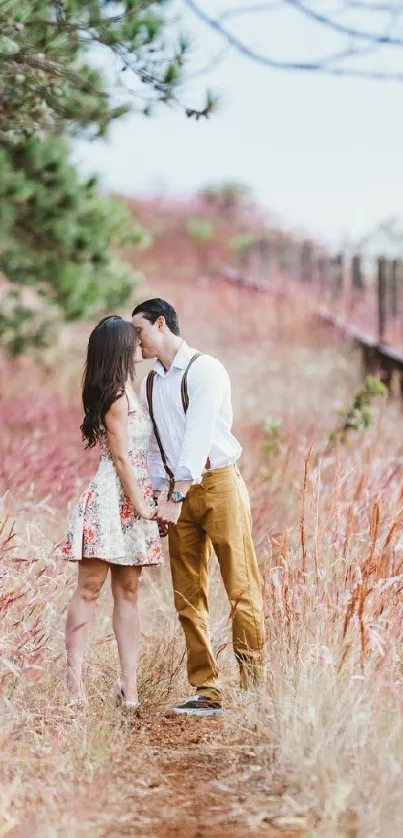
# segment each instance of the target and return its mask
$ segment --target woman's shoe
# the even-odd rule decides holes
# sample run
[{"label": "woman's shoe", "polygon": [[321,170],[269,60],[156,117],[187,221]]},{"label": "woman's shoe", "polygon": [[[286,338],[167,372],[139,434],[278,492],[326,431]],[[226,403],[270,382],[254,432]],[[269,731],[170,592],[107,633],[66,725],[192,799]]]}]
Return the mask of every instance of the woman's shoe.
[{"label": "woman's shoe", "polygon": [[71,708],[83,709],[88,705],[88,701],[86,697],[87,696],[72,696],[69,700],[67,705]]},{"label": "woman's shoe", "polygon": [[69,707],[84,708],[88,704],[88,700],[85,694],[83,684],[81,681],[80,686],[80,694],[69,693],[68,703]]},{"label": "woman's shoe", "polygon": [[138,699],[126,699],[120,678],[116,682],[114,687],[113,696],[115,700],[116,704],[121,705],[126,708],[135,710],[139,708],[140,704]]}]

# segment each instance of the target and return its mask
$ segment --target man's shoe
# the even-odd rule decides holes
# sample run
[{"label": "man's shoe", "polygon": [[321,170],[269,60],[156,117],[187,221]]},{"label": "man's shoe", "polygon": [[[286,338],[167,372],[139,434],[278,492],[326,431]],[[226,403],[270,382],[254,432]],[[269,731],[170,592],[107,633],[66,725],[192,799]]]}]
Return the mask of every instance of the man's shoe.
[{"label": "man's shoe", "polygon": [[178,705],[173,708],[173,713],[186,715],[203,717],[212,716],[219,716],[223,714],[223,709],[221,703],[208,697],[199,694],[189,698],[183,703]]}]

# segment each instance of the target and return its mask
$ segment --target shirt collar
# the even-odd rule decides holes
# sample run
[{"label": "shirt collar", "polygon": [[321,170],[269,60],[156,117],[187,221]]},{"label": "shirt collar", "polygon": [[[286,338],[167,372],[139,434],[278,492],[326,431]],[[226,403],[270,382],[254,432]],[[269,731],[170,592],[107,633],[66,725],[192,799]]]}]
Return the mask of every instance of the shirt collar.
[{"label": "shirt collar", "polygon": [[[170,369],[174,368],[174,367],[185,370],[190,360],[194,353],[194,350],[191,349],[185,341],[183,341],[173,361]],[[153,368],[159,375],[164,376],[167,374],[163,365],[161,361],[157,360],[155,363]]]}]

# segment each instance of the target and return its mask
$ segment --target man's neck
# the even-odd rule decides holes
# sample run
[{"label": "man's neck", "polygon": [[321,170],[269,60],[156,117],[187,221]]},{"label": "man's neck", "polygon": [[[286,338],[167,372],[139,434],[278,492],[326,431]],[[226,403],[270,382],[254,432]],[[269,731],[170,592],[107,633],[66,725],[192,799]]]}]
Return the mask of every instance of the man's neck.
[{"label": "man's neck", "polygon": [[166,371],[170,369],[175,358],[180,348],[184,342],[180,336],[170,335],[166,340],[165,344],[158,357],[158,359],[163,365]]}]

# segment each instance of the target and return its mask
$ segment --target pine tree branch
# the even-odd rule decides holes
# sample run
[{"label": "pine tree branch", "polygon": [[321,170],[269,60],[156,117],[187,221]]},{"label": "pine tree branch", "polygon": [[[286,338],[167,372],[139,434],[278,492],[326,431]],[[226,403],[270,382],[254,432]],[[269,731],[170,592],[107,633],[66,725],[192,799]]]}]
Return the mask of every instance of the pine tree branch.
[{"label": "pine tree branch", "polygon": [[[65,78],[72,82],[77,89],[84,93],[95,94],[101,98],[107,100],[108,96],[107,92],[97,89],[85,78],[78,72],[67,70],[57,63],[48,59],[41,55],[28,53],[21,51],[17,53],[0,53],[0,61],[6,61],[10,63],[14,63],[24,68],[24,67],[42,72],[47,76],[54,77]],[[46,93],[46,89],[42,89],[42,94]],[[37,91],[41,92],[40,87]]]},{"label": "pine tree branch", "polygon": [[[120,60],[124,69],[129,69],[138,77],[143,84],[160,94],[163,100],[173,102],[181,108],[189,118],[194,117],[197,121],[201,118],[208,118],[216,105],[216,100],[208,94],[204,108],[198,109],[184,104],[174,92],[171,85],[162,81],[136,64],[135,60],[131,55],[121,48],[117,47],[111,47],[112,51]],[[126,89],[130,94],[131,92],[127,87]]]}]

